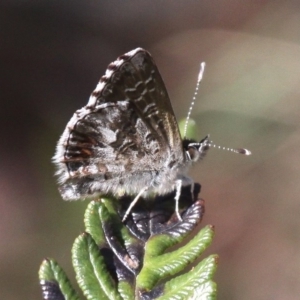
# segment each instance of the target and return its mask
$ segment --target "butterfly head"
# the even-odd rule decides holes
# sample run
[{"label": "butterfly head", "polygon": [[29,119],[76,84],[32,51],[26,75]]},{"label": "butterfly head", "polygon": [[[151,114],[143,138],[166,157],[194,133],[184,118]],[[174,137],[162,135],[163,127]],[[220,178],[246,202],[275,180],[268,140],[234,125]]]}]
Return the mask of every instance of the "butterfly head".
[{"label": "butterfly head", "polygon": [[196,142],[195,140],[189,139],[184,139],[183,142],[183,148],[186,154],[187,160],[191,162],[195,162],[201,159],[205,156],[207,151],[210,147],[210,145],[209,136],[207,136],[200,141],[201,142]]}]

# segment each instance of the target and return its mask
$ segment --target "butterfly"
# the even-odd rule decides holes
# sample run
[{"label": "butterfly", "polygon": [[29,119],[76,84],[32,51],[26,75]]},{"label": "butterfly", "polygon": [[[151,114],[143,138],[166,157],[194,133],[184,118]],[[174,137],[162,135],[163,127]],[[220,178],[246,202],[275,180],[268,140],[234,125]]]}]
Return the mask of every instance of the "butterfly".
[{"label": "butterfly", "polygon": [[76,111],[66,127],[58,142],[53,160],[56,166],[60,192],[63,200],[74,200],[107,195],[113,195],[117,197],[124,195],[136,196],[125,215],[125,219],[132,207],[140,197],[147,199],[153,198],[157,195],[164,195],[176,190],[176,212],[179,219],[178,200],[180,196],[181,187],[193,184],[193,180],[187,176],[189,166],[204,156],[210,145],[207,136],[199,142],[181,138],[178,126],[166,88],[154,60],[148,52],[140,47],[121,56],[115,61],[108,65],[105,75],[101,77],[86,106]]}]

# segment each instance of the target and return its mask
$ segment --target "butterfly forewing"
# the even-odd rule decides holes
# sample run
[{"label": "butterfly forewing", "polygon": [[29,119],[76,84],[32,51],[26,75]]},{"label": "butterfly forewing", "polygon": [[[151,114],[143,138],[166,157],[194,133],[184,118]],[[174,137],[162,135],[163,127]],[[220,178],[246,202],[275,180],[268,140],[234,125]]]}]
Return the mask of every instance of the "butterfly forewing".
[{"label": "butterfly forewing", "polygon": [[147,125],[149,130],[153,133],[157,133],[159,137],[164,139],[165,144],[171,148],[176,150],[181,143],[181,140],[176,119],[169,99],[168,94],[162,79],[154,61],[149,53],[143,49],[139,48],[121,56],[116,62],[109,64],[106,75],[100,79],[100,84],[104,83],[103,89],[98,92],[94,90],[93,94],[97,97],[96,105],[102,103],[112,103],[125,100],[132,103],[138,115]]}]

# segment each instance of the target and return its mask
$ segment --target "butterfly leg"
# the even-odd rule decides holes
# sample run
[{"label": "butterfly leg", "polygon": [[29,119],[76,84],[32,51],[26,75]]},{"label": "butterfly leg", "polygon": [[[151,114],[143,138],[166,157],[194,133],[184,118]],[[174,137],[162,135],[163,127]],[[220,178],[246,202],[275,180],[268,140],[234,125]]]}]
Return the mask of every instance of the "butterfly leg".
[{"label": "butterfly leg", "polygon": [[193,180],[191,183],[191,193],[193,200],[194,198],[194,190],[195,184]]},{"label": "butterfly leg", "polygon": [[190,185],[188,186],[190,186],[190,191],[192,199],[197,200],[195,199],[194,198],[194,193],[195,183],[193,179],[189,177],[184,177],[183,181],[183,185],[186,186]]},{"label": "butterfly leg", "polygon": [[181,215],[179,213],[179,200],[181,195],[182,181],[183,180],[180,179],[176,180],[176,187],[175,204],[175,211],[180,222],[181,221],[182,221]]},{"label": "butterfly leg", "polygon": [[147,186],[143,188],[134,199],[130,204],[123,217],[122,222],[124,222],[127,218],[132,209],[144,192],[148,190],[149,187]]}]

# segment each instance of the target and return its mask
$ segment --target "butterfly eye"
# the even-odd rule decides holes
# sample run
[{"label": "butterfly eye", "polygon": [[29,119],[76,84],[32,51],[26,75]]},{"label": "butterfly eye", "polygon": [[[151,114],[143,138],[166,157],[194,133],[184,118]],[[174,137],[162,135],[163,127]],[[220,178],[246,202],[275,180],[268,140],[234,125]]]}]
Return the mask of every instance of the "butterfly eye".
[{"label": "butterfly eye", "polygon": [[186,152],[189,159],[190,160],[194,162],[195,162],[199,159],[200,155],[199,150],[194,147],[189,147],[187,151]]}]

